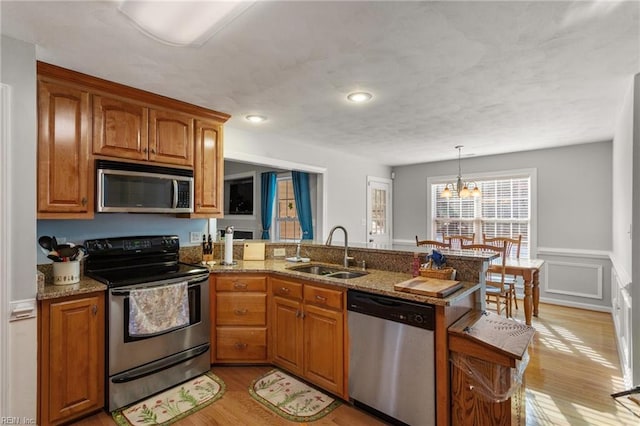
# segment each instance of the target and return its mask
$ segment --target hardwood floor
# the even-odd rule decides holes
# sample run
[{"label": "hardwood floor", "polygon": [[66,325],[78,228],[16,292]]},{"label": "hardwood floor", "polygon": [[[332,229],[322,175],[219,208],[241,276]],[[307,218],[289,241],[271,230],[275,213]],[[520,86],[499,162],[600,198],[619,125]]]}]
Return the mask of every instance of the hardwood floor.
[{"label": "hardwood floor", "polygon": [[[532,320],[537,331],[529,351],[530,359],[525,375],[526,381],[527,426],[550,425],[595,425],[600,426],[640,425],[640,407],[626,397],[619,398],[629,409],[612,399],[609,394],[625,389],[620,370],[611,315],[605,313],[541,304],[539,317]],[[227,386],[226,394],[218,401],[187,418],[176,423],[177,426],[218,425],[291,425],[295,423],[284,420],[263,407],[249,396],[247,389],[253,379],[271,368],[267,366],[233,367],[216,366],[211,370],[224,380]],[[345,403],[313,425],[383,425],[380,421]],[[73,424],[88,426],[114,425],[109,414],[101,412]],[[514,310],[516,319],[523,320],[523,308],[520,302],[520,310]]]}]

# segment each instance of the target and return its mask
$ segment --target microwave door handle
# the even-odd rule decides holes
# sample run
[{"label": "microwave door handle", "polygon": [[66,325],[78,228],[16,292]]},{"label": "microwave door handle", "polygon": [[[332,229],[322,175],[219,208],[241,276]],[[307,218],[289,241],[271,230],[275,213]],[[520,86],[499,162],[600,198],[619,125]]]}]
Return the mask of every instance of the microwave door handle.
[{"label": "microwave door handle", "polygon": [[172,180],[173,190],[173,201],[172,208],[177,208],[178,198],[178,181],[175,179]]}]

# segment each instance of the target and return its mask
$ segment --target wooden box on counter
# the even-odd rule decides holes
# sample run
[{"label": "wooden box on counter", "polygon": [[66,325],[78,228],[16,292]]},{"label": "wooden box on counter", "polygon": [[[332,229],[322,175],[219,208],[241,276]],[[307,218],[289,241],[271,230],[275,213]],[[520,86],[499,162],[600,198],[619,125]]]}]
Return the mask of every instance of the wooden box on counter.
[{"label": "wooden box on counter", "polygon": [[527,350],[535,332],[533,328],[517,321],[505,318],[492,313],[480,311],[470,311],[449,328],[449,347],[451,354],[451,425],[524,425],[526,421],[525,388],[524,371],[528,362]]}]

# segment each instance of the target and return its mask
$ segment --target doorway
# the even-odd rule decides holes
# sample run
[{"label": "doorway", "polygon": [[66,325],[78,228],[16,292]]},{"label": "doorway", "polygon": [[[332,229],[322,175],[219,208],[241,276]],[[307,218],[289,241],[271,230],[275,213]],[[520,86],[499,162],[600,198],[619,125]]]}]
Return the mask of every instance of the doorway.
[{"label": "doorway", "polygon": [[386,246],[391,245],[392,237],[392,179],[367,176],[367,225],[368,243],[377,245]]}]

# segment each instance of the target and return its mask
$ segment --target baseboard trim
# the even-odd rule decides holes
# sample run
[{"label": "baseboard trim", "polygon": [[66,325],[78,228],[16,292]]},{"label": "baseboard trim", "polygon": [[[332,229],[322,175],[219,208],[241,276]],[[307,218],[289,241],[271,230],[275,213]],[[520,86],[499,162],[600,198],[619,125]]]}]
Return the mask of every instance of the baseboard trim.
[{"label": "baseboard trim", "polygon": [[601,312],[609,313],[613,312],[612,311],[611,307],[581,303],[555,299],[544,298],[540,298],[540,302],[553,305],[582,309]]}]

